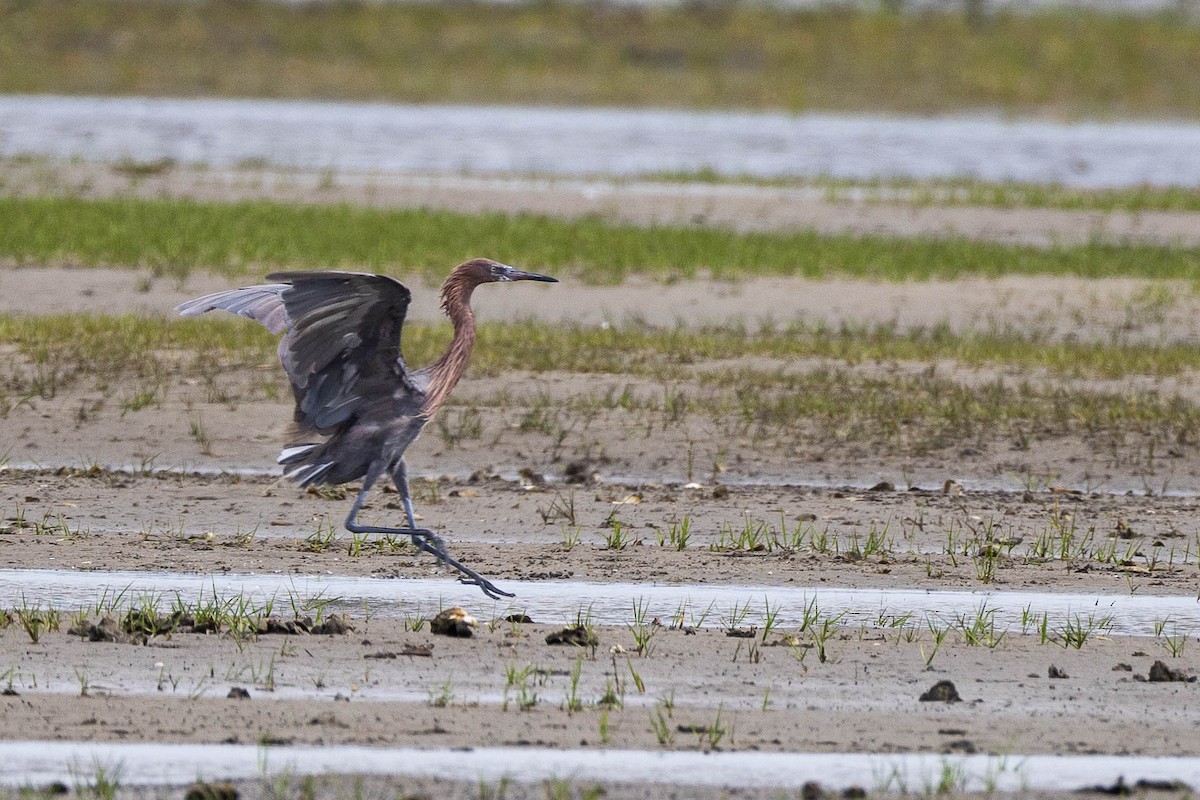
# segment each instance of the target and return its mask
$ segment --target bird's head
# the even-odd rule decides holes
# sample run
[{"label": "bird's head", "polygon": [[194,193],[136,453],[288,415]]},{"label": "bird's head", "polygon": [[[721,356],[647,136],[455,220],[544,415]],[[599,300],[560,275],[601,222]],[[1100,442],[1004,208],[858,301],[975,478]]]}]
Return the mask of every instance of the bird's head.
[{"label": "bird's head", "polygon": [[546,282],[557,282],[556,278],[540,274],[525,271],[485,258],[476,258],[461,265],[454,271],[475,284],[525,280],[530,280]]}]

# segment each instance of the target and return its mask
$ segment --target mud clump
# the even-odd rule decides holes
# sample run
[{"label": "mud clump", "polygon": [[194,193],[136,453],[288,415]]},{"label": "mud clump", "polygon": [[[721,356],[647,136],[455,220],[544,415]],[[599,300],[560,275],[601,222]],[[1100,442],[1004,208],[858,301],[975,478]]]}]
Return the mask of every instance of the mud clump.
[{"label": "mud clump", "polygon": [[1188,674],[1181,670],[1176,670],[1169,667],[1161,660],[1156,660],[1150,668],[1148,682],[1196,682],[1197,676]]},{"label": "mud clump", "polygon": [[565,644],[583,647],[598,647],[599,639],[594,632],[584,625],[567,627],[547,635],[545,639],[547,645]]},{"label": "mud clump", "polygon": [[213,783],[199,782],[188,787],[184,794],[184,800],[238,800],[239,794],[234,786],[228,783]]},{"label": "mud clump", "polygon": [[1191,786],[1181,781],[1169,781],[1146,779],[1140,779],[1131,785],[1126,783],[1123,776],[1118,776],[1117,780],[1111,785],[1096,785],[1078,790],[1079,794],[1092,792],[1105,795],[1120,796],[1128,796],[1137,793],[1141,794],[1149,791],[1170,792],[1183,796],[1191,793]]},{"label": "mud clump", "polygon": [[858,786],[850,786],[839,794],[826,788],[816,781],[806,781],[803,786],[800,793],[801,800],[828,800],[839,796],[848,800],[867,797],[864,789]]},{"label": "mud clump", "polygon": [[[218,633],[223,629],[220,623],[206,619],[198,621],[191,615],[181,613],[162,615],[141,611],[131,611],[122,617],[120,622],[108,615],[97,621],[81,621],[69,628],[67,632],[92,642],[109,642],[145,645],[151,637],[181,633],[205,634]],[[277,617],[259,619],[252,630],[257,635],[277,634],[292,635],[341,635],[355,630],[345,614],[329,616],[318,625],[310,616],[288,620]]]},{"label": "mud clump", "polygon": [[111,642],[144,644],[147,637],[143,635],[135,635],[123,630],[121,625],[112,617],[106,616],[98,622],[90,621],[81,621],[67,630],[69,634],[79,636],[91,642]]},{"label": "mud clump", "polygon": [[936,683],[919,697],[919,700],[925,702],[943,702],[948,703],[961,702],[962,699],[952,681],[947,680],[943,680]]},{"label": "mud clump", "polygon": [[571,484],[582,484],[600,482],[600,477],[594,468],[592,462],[586,460],[570,461],[565,467],[563,473],[563,478],[566,483]]}]

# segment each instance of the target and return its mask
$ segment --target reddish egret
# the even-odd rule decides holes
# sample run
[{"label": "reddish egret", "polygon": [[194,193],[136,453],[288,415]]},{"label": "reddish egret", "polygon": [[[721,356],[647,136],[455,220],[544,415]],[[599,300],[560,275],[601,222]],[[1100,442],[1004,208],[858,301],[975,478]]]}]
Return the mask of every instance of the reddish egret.
[{"label": "reddish egret", "polygon": [[[446,399],[466,369],[475,338],[474,316],[469,303],[474,289],[482,283],[527,280],[558,282],[555,278],[523,271],[486,259],[475,259],[455,267],[441,288],[442,308],[453,323],[454,336],[444,355],[424,369],[409,370],[400,349],[401,330],[412,293],[391,277],[349,272],[281,272],[267,276],[274,283],[218,292],[183,303],[176,309],[182,316],[195,316],[217,308],[252,319],[282,337],[278,355],[290,380],[296,403],[293,428],[278,460],[301,486],[341,484],[362,478],[362,486],[344,523],[350,532],[409,535],[417,547],[461,572],[463,582],[479,586],[488,597],[512,596],[450,556],[440,535],[416,526],[404,454]],[[408,522],[407,529],[362,525],[356,520],[369,490],[386,473],[390,474],[400,495]]]}]

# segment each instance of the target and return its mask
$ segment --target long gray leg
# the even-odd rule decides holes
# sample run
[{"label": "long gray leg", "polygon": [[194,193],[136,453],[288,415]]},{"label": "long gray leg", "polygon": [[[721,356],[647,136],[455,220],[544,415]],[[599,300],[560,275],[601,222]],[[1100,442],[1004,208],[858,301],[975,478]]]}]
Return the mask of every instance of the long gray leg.
[{"label": "long gray leg", "polygon": [[516,596],[498,588],[476,572],[450,556],[441,537],[431,530],[417,527],[410,495],[405,462],[402,458],[392,474],[404,507],[409,526],[405,528],[396,528],[358,524],[357,518],[369,490],[379,475],[378,470],[372,470],[364,479],[363,486],[355,500],[345,522],[346,529],[355,533],[407,534],[418,548],[434,556],[463,575],[462,582],[478,586],[488,596],[494,599]]}]

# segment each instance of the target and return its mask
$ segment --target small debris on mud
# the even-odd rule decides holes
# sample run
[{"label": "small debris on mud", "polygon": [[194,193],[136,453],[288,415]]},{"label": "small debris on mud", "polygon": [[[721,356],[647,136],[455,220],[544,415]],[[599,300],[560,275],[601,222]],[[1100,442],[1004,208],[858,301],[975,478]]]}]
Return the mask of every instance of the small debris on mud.
[{"label": "small debris on mud", "polygon": [[1048,675],[1050,679],[1065,679],[1070,676],[1063,670],[1052,664],[1049,666]]},{"label": "small debris on mud", "polygon": [[1178,670],[1170,668],[1162,660],[1156,660],[1150,668],[1148,682],[1196,682],[1197,676],[1193,675],[1189,675],[1182,670]]},{"label": "small debris on mud", "polygon": [[264,735],[258,739],[259,746],[289,746],[295,743],[295,737],[285,737],[268,735]]},{"label": "small debris on mud", "polygon": [[964,490],[961,484],[952,479],[947,479],[944,483],[942,489],[942,493],[949,496],[958,496],[963,494]]},{"label": "small debris on mud", "polygon": [[1119,671],[1132,672],[1132,665],[1127,663],[1121,662],[1112,667],[1112,671]]},{"label": "small debris on mud", "polygon": [[1134,539],[1137,534],[1124,518],[1118,516],[1115,526],[1115,537],[1122,539]]},{"label": "small debris on mud", "polygon": [[881,481],[870,487],[867,491],[872,492],[895,492],[896,490],[894,483],[887,481]]},{"label": "small debris on mud", "polygon": [[594,471],[590,461],[582,460],[569,462],[565,467],[563,473],[563,477],[566,483],[571,484],[578,484],[595,482],[599,482],[600,478],[599,474]]},{"label": "small debris on mud", "polygon": [[726,636],[736,638],[755,638],[757,634],[757,626],[751,626],[744,628],[732,628],[726,630]]},{"label": "small debris on mud", "polygon": [[533,624],[533,620],[526,614],[522,613],[515,613],[517,614],[512,614],[504,618],[504,621],[511,623],[522,624]]},{"label": "small debris on mud", "polygon": [[942,752],[946,754],[956,753],[965,754],[974,754],[978,752],[976,745],[970,740],[965,738],[948,741],[944,744]]},{"label": "small debris on mud", "polygon": [[324,622],[317,624],[309,617],[287,620],[277,617],[269,617],[261,621],[258,626],[258,634],[274,634],[297,635],[309,634],[316,635],[341,635],[355,630],[345,614],[328,616]]},{"label": "small debris on mud", "polygon": [[943,680],[936,683],[927,691],[919,697],[919,701],[934,702],[943,702],[947,703],[960,702],[962,699],[952,681],[948,680]]},{"label": "small debris on mud", "polygon": [[1108,786],[1098,785],[1079,789],[1076,793],[1097,793],[1116,796],[1127,796],[1137,792],[1156,791],[1171,792],[1183,795],[1190,793],[1192,787],[1181,781],[1170,781],[1146,779],[1140,779],[1132,785],[1125,783],[1123,776],[1119,776],[1114,784]]},{"label": "small debris on mud", "polygon": [[822,800],[830,796],[818,781],[808,781],[803,784],[801,791],[801,796],[802,800]]},{"label": "small debris on mud", "polygon": [[235,787],[228,783],[213,783],[199,782],[188,787],[184,795],[184,800],[237,800],[239,795]]},{"label": "small debris on mud", "polygon": [[522,487],[527,489],[534,488],[544,488],[547,484],[545,476],[528,467],[522,467],[518,473]]},{"label": "small debris on mud", "polygon": [[405,647],[397,653],[393,651],[378,651],[372,654],[367,654],[362,657],[365,659],[395,659],[402,656],[415,657],[432,657],[432,645],[410,645]]},{"label": "small debris on mud", "polygon": [[478,624],[478,620],[472,616],[461,607],[452,607],[441,612],[429,621],[432,633],[436,634],[462,638],[469,638],[473,636],[474,629]]},{"label": "small debris on mud", "polygon": [[250,699],[250,694],[247,689],[240,687],[232,687],[226,697],[233,699]]},{"label": "small debris on mud", "polygon": [[571,627],[567,627],[547,635],[545,639],[547,645],[566,644],[584,647],[595,647],[599,645],[599,638],[587,626],[579,625]]},{"label": "small debris on mud", "polygon": [[0,696],[19,696],[19,693],[15,689],[9,686],[0,691]]}]

